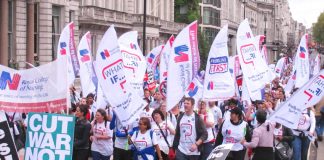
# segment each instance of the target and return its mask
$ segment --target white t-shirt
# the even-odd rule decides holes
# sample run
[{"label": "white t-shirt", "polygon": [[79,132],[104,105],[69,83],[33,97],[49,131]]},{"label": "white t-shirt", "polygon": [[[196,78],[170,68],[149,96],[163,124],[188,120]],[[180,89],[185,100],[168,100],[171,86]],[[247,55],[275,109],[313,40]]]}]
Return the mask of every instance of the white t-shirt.
[{"label": "white t-shirt", "polygon": [[[114,146],[117,148],[125,150],[129,150],[127,137],[117,137],[116,135]],[[129,131],[128,132],[132,130],[133,129],[133,125],[128,125],[125,127],[123,127],[118,119],[116,119],[117,123],[116,121],[116,129],[122,133],[125,133],[125,130]]]},{"label": "white t-shirt", "polygon": [[[140,151],[146,148],[151,147],[158,144],[157,139],[157,138],[154,132],[153,132],[152,137],[151,139],[150,133],[150,129],[143,134],[139,131],[137,131],[133,134],[132,138],[131,138],[135,145],[138,150]],[[151,155],[146,155],[148,159],[149,160],[154,160],[154,157]],[[142,156],[138,156],[138,160],[143,160]],[[137,136],[136,137],[136,132],[138,132]]]},{"label": "white t-shirt", "polygon": [[[314,112],[310,110],[308,115],[308,111],[306,108],[302,113],[301,118],[300,116],[299,123],[297,129],[297,130],[302,131],[303,131],[307,136],[309,132],[314,132],[316,123],[315,116]],[[301,133],[294,130],[292,130],[294,135],[298,135]]]},{"label": "white t-shirt", "polygon": [[154,109],[153,108],[149,108],[149,112],[148,110],[147,112],[145,108],[141,114],[140,113],[140,118],[143,117],[145,117],[149,119],[151,123],[152,124],[153,124],[153,120],[152,115]]},{"label": "white t-shirt", "polygon": [[[213,113],[209,112],[206,113],[208,114],[202,115],[204,114],[200,114],[201,119],[205,122],[214,123],[215,125],[214,117]],[[215,127],[206,127],[206,128],[208,135],[207,139],[202,143],[207,143],[212,141],[215,140],[215,135],[214,137],[213,128]]]},{"label": "white t-shirt", "polygon": [[179,125],[180,127],[180,139],[178,148],[183,154],[190,155],[200,155],[200,152],[197,150],[193,152],[190,151],[191,146],[194,144],[195,144],[197,135],[196,134],[195,118],[195,114],[193,112],[193,114],[189,116],[185,114],[183,116],[181,120]]},{"label": "white t-shirt", "polygon": [[150,103],[150,108],[156,109],[160,107],[161,103],[162,102],[154,101]]},{"label": "white t-shirt", "polygon": [[230,120],[230,119],[226,120],[225,120],[222,127],[222,132],[221,132],[223,136],[223,144],[230,144],[230,143],[234,144],[234,145],[231,150],[234,151],[238,151],[243,150],[243,145],[239,142],[245,137],[246,133],[246,128],[247,124],[244,120],[241,124],[237,125],[233,125]]},{"label": "white t-shirt", "polygon": [[94,136],[98,135],[103,136],[101,135],[106,135],[112,138],[107,139],[102,139],[96,140],[98,139],[93,140],[91,146],[91,150],[94,151],[98,152],[105,156],[109,156],[113,154],[113,140],[112,142],[113,131],[109,129],[110,122],[107,121],[105,124],[105,122],[94,124],[94,120],[92,123],[92,131]]},{"label": "white t-shirt", "polygon": [[167,125],[171,130],[175,130],[175,129],[172,123],[168,120],[166,124],[166,121],[162,121],[159,125],[160,127],[161,128],[158,127],[155,122],[153,122],[152,129],[154,132],[156,134],[158,143],[161,150],[162,151],[166,154],[170,153],[169,152],[169,148],[161,132],[162,130],[168,141],[169,145],[172,145],[173,142],[171,136],[172,136],[169,130],[167,130]]},{"label": "white t-shirt", "polygon": [[215,107],[209,108],[212,112],[214,117],[215,122],[218,123],[218,119],[224,118],[223,117],[222,112],[220,108],[217,106],[213,106]]}]

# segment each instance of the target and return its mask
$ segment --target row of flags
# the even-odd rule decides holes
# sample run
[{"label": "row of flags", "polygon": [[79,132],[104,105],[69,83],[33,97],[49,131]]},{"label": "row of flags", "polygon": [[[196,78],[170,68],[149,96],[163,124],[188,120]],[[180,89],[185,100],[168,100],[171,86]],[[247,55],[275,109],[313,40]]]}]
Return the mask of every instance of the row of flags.
[{"label": "row of flags", "polygon": [[[144,77],[146,77],[149,88],[153,89],[157,87],[166,98],[167,104],[167,110],[171,110],[185,96],[190,96],[197,100],[210,100],[215,101],[228,99],[234,96],[239,96],[244,100],[258,100],[262,99],[262,93],[265,85],[271,82],[276,76],[280,77],[289,61],[285,58],[280,59],[276,66],[274,71],[270,68],[267,62],[267,54],[266,47],[262,46],[265,36],[254,36],[252,32],[247,19],[239,25],[237,36],[237,55],[229,58],[227,45],[228,37],[228,25],[223,27],[215,38],[210,50],[205,71],[199,73],[200,63],[197,32],[198,30],[198,25],[197,21],[193,22],[183,29],[176,37],[171,36],[166,43],[153,49],[149,54],[144,57],[137,42],[138,34],[136,31],[127,32],[118,38],[113,25],[106,31],[101,41],[95,54],[96,60],[92,59],[91,47],[90,43],[91,37],[90,31],[83,35],[77,48],[74,46],[74,36],[73,23],[68,24],[63,30],[59,39],[57,59],[58,66],[68,66],[59,68],[61,70],[56,74],[66,74],[67,80],[66,84],[67,88],[72,84],[76,76],[80,76],[83,95],[91,93],[96,93],[97,99],[94,110],[105,107],[109,103],[120,120],[123,125],[129,124],[133,122],[140,112],[147,104],[142,98],[143,94]],[[304,35],[299,45],[294,61],[293,74],[291,75],[285,90],[290,91],[294,86],[300,88],[309,82],[310,73],[309,64],[309,54],[307,46],[307,35]],[[313,75],[320,74],[320,60],[317,58],[314,66],[318,68],[313,69]],[[159,84],[156,84],[155,75],[159,75]],[[69,98],[67,93],[67,104],[69,104]]]}]

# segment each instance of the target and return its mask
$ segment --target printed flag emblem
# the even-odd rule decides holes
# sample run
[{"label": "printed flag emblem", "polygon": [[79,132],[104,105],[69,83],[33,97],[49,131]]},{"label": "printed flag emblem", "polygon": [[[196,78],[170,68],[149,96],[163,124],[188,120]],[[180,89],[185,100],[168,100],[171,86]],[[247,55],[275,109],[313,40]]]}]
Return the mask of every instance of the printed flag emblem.
[{"label": "printed flag emblem", "polygon": [[20,80],[21,76],[18,74],[14,74],[12,79],[11,80],[11,76],[9,72],[7,72],[3,71],[0,78],[0,88],[1,90],[5,90],[8,84],[9,90],[17,90]]},{"label": "printed flag emblem", "polygon": [[61,42],[60,45],[60,54],[62,55],[66,55],[66,49],[64,49],[68,46],[67,45],[65,42]]},{"label": "printed flag emblem", "polygon": [[188,94],[191,98],[192,96],[193,98],[194,94],[195,96],[198,90],[198,86],[195,85],[195,83],[191,82],[189,85],[188,89],[186,90],[189,91]]},{"label": "printed flag emblem", "polygon": [[189,49],[187,45],[182,45],[174,48],[176,56],[177,55],[174,59],[174,60],[176,63],[188,61],[189,59],[189,58],[188,54],[184,53],[187,52]]},{"label": "printed flag emblem", "polygon": [[82,49],[84,50],[80,50],[80,55],[82,56],[81,59],[82,62],[85,62],[90,60],[89,51],[86,49]]},{"label": "printed flag emblem", "polygon": [[100,54],[102,58],[103,60],[104,58],[104,60],[110,56],[110,54],[108,50],[106,48],[105,50],[100,53]]}]

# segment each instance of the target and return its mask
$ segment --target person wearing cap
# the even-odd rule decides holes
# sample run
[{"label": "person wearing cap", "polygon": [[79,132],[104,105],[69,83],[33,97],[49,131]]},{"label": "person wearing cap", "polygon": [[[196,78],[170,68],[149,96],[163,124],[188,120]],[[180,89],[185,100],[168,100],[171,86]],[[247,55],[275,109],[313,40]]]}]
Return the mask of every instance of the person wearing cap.
[{"label": "person wearing cap", "polygon": [[264,110],[258,110],[256,113],[256,117],[258,124],[258,126],[253,130],[253,134],[251,142],[246,142],[245,138],[241,140],[241,144],[244,146],[248,148],[254,148],[254,155],[252,159],[253,160],[274,160],[274,155],[273,146],[274,142],[273,135],[275,126],[276,125],[269,122],[266,122],[267,116],[267,112]]},{"label": "person wearing cap", "polygon": [[250,130],[247,123],[243,120],[243,112],[238,107],[234,107],[234,108],[230,110],[230,118],[225,120],[220,127],[216,140],[216,146],[223,144],[234,144],[227,158],[229,160],[244,160],[246,151],[246,148],[240,143],[242,139],[249,141],[251,140]]}]

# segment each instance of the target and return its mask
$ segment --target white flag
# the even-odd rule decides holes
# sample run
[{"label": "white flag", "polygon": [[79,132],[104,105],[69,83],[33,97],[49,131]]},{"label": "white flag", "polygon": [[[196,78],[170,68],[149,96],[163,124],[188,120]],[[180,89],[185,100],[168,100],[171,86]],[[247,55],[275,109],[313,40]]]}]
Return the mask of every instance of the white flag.
[{"label": "white flag", "polygon": [[62,57],[66,57],[67,63],[68,85],[73,84],[74,81],[76,76],[78,75],[80,66],[79,65],[76,52],[74,38],[74,26],[73,22],[72,22],[68,24],[62,31],[59,39],[57,51],[57,59],[61,61]]},{"label": "white flag", "polygon": [[148,53],[146,57],[147,63],[147,68],[148,70],[152,70],[153,72],[154,73],[156,69],[158,62],[159,62],[161,53],[164,47],[164,45],[159,45],[161,46],[158,46],[152,49],[149,54]]},{"label": "white flag", "polygon": [[279,59],[275,67],[275,72],[277,77],[281,77],[284,69],[285,67],[286,62],[287,58],[285,57],[283,57]]},{"label": "white flag", "polygon": [[133,122],[139,115],[143,109],[146,105],[146,103],[132,88],[129,83],[130,80],[127,79],[125,74],[126,66],[124,67],[123,61],[118,42],[116,31],[112,25],[106,32],[103,37],[98,47],[98,50],[96,56],[95,70],[98,78],[99,84],[102,88],[106,97],[122,124],[124,126]]},{"label": "white flag", "polygon": [[[227,30],[228,32],[228,26],[226,25],[219,31],[211,47],[208,58],[206,68],[205,78],[204,82],[203,99],[208,100],[216,101],[217,100],[225,100],[230,98],[235,95],[235,91],[234,80],[229,70],[229,60],[227,43],[228,39]],[[234,59],[233,62],[234,63]]]},{"label": "white flag", "polygon": [[198,27],[197,21],[195,21],[182,30],[178,35],[173,43],[171,52],[168,66],[167,87],[167,110],[171,110],[183,97],[188,86],[191,82],[193,78],[197,75],[200,64],[198,45],[197,31]]},{"label": "white flag", "polygon": [[321,66],[321,58],[319,54],[317,54],[315,60],[313,71],[313,75],[315,75],[319,73]]},{"label": "white flag", "polygon": [[269,80],[268,72],[269,68],[268,67],[262,58],[261,54],[259,52],[258,45],[255,40],[247,19],[245,19],[240,25],[238,29],[237,36],[237,50],[239,57],[240,62],[243,73],[243,77],[245,81],[250,95],[258,90],[259,90],[264,87],[264,86]]},{"label": "white flag", "polygon": [[87,32],[81,39],[78,48],[78,58],[80,66],[80,82],[81,80],[82,91],[83,95],[87,95],[90,93],[94,93],[96,92],[97,78],[95,73],[94,70],[92,62],[92,56],[90,44],[91,42],[91,36],[90,32]]},{"label": "white flag", "polygon": [[161,84],[166,81],[167,77],[168,67],[169,59],[171,51],[171,48],[174,41],[174,36],[172,35],[167,42],[164,47],[161,54],[160,59],[160,67],[159,65],[160,73],[160,84]]},{"label": "white flag", "polygon": [[308,82],[310,74],[309,61],[309,52],[307,47],[308,37],[307,39],[308,35],[306,33],[301,39],[296,55],[295,60],[295,66],[294,66],[296,70],[296,78],[295,87],[298,88],[302,87],[304,84]]},{"label": "white flag", "polygon": [[321,70],[320,73],[315,76],[294,94],[285,102],[270,116],[270,120],[272,120],[292,129],[297,129],[298,124],[299,122],[299,118],[301,115],[304,109],[314,105],[319,102],[324,95],[324,70]]},{"label": "white flag", "polygon": [[145,58],[138,44],[138,35],[137,31],[131,31],[126,33],[125,33],[119,37],[118,41],[122,55],[124,67],[125,67],[125,71],[126,77],[130,84],[139,95],[142,96],[144,95],[143,88],[143,81],[147,66],[147,63]]}]

